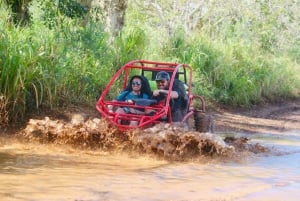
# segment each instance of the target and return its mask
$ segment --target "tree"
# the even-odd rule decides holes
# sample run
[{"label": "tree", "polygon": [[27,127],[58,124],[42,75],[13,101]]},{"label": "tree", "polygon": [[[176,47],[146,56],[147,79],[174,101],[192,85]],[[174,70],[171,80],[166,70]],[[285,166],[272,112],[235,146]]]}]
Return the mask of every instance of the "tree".
[{"label": "tree", "polygon": [[[89,11],[93,9],[100,9],[102,15],[101,16],[106,23],[107,27],[106,30],[110,32],[114,36],[118,35],[118,34],[122,29],[124,25],[125,17],[126,10],[128,5],[128,0],[51,0],[49,5],[57,6],[61,13],[69,17],[76,17],[85,15]],[[29,5],[33,0],[4,0],[4,3],[9,7],[10,7],[14,15],[14,22],[18,24],[19,23],[24,24],[22,25],[28,24],[30,18],[28,10]],[[47,1],[43,0],[34,0],[42,3],[40,4],[46,4]],[[82,9],[87,7],[87,10]]]},{"label": "tree", "polygon": [[199,26],[201,26],[201,22],[202,18],[208,14],[209,10],[216,1],[198,0],[155,0],[157,1],[147,0],[143,1],[139,0],[133,0],[136,5],[141,9],[144,14],[150,16],[154,18],[159,18],[157,26],[166,29],[169,36],[172,36],[179,28],[183,29],[185,33],[189,33],[194,30]]},{"label": "tree", "polygon": [[4,3],[9,7],[10,7],[13,14],[13,19],[14,23],[24,25],[26,25],[29,21],[30,18],[28,10],[29,3],[33,0],[4,0]]},{"label": "tree", "polygon": [[124,25],[125,21],[125,15],[128,4],[128,0],[80,0],[81,3],[89,8],[90,10],[95,9],[99,10],[100,8],[101,14],[101,19],[102,17],[106,24],[106,30],[112,34],[112,36],[117,36],[122,29]]}]

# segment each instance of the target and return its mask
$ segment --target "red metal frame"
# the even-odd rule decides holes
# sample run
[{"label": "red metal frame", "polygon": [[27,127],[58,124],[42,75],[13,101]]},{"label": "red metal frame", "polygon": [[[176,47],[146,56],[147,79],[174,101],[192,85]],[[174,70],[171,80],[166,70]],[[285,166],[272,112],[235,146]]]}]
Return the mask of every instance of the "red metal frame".
[{"label": "red metal frame", "polygon": [[[163,62],[159,62],[142,60],[136,60],[127,63],[120,68],[114,75],[111,79],[106,87],[103,91],[96,105],[97,110],[98,110],[102,117],[108,120],[114,125],[118,127],[118,129],[123,131],[136,128],[143,128],[152,126],[155,124],[162,122],[162,119],[167,116],[168,123],[172,123],[171,111],[169,104],[171,98],[170,96],[174,80],[178,74],[178,72],[183,76],[185,80],[180,80],[186,82],[184,83],[188,86],[187,90],[188,98],[188,110],[182,121],[183,122],[187,121],[193,115],[195,111],[199,112],[205,112],[205,104],[204,100],[201,96],[193,95],[192,92],[192,69],[189,65],[183,64]],[[132,103],[110,100],[105,100],[105,97],[107,97],[108,93],[112,86],[117,80],[121,76],[123,76],[123,88],[124,90],[129,80],[130,72],[133,69],[138,69],[142,71],[146,71],[155,72],[164,71],[172,73],[170,80],[170,85],[166,99],[165,103],[160,103],[156,105],[148,106],[143,106],[135,105]],[[153,116],[134,114],[121,114],[109,111],[108,108],[109,105],[120,107],[140,108],[147,109],[155,110],[156,114]],[[130,126],[118,122],[131,121],[135,121],[135,120],[139,122],[137,126]],[[200,101],[200,106],[196,107],[192,105],[194,100]]]}]

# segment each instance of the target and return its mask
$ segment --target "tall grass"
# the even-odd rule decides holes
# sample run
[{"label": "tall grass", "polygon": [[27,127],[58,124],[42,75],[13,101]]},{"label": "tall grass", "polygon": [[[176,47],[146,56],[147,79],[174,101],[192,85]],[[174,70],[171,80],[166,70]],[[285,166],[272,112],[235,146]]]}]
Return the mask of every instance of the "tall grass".
[{"label": "tall grass", "polygon": [[[235,1],[228,1],[200,2],[203,14],[194,30],[186,31],[186,20],[173,22],[182,14],[188,5],[187,1],[175,2],[171,7],[168,0],[164,2],[155,2],[157,8],[170,9],[160,15],[161,11],[149,8],[136,8],[131,24],[137,24],[147,30],[152,26],[152,31],[148,31],[151,42],[149,48],[153,53],[154,45],[157,49],[155,57],[163,60],[187,63],[194,67],[196,84],[195,91],[209,99],[226,104],[244,106],[248,107],[254,104],[270,101],[277,101],[285,98],[300,97],[300,76],[299,57],[300,53],[299,38],[300,30],[299,23],[299,3],[291,0],[286,1],[260,2],[251,0],[240,4]],[[166,20],[158,21],[156,17],[148,18],[149,23],[145,27],[142,22],[146,23],[144,14],[151,10],[153,15],[157,14],[161,18]],[[173,9],[178,9],[176,15],[162,15]],[[159,36],[170,36],[168,37],[157,37]]]},{"label": "tall grass", "polygon": [[[86,18],[84,23],[79,19],[74,19],[61,16],[55,16],[49,21],[42,15],[33,16],[31,25],[26,27],[18,27],[9,20],[11,15],[6,9],[0,5],[0,124],[21,120],[29,112],[35,112],[44,107],[56,107],[73,103],[90,103],[92,108],[109,79],[119,67],[131,60],[140,59],[151,59],[184,63],[191,65],[194,70],[195,93],[205,96],[206,100],[211,100],[221,103],[248,107],[254,104],[300,96],[299,40],[296,33],[291,30],[298,30],[291,25],[287,30],[286,41],[282,40],[283,32],[277,35],[272,33],[272,24],[275,18],[270,20],[266,23],[254,23],[261,22],[249,13],[244,17],[237,15],[239,20],[233,24],[231,19],[222,18],[218,26],[214,22],[219,22],[219,16],[212,14],[205,19],[212,24],[203,25],[200,31],[187,35],[184,29],[177,29],[172,34],[156,26],[160,24],[157,19],[153,19],[151,25],[144,22],[150,18],[140,10],[129,9],[127,24],[117,38],[110,40],[110,36],[104,31],[105,27],[90,15],[91,19]],[[224,12],[220,7],[215,14]],[[250,27],[248,19],[253,20]],[[286,21],[285,26],[289,25]]]},{"label": "tall grass", "polygon": [[224,41],[212,40],[206,36],[198,36],[187,39],[181,34],[177,33],[165,43],[163,51],[164,57],[171,57],[180,62],[187,63],[194,67],[195,74],[195,92],[204,96],[211,100],[230,105],[248,107],[255,104],[279,100],[285,98],[299,97],[300,89],[300,65],[291,58],[284,55],[278,55],[267,53],[260,47],[254,44],[250,45],[242,41],[230,40]]},{"label": "tall grass", "polygon": [[63,23],[50,27],[46,24],[35,21],[29,27],[19,27],[12,24],[8,20],[10,15],[8,12],[0,20],[1,25],[0,30],[0,110],[1,116],[0,124],[6,123],[10,121],[18,121],[24,119],[24,115],[31,111],[37,111],[42,107],[55,107],[65,105],[72,103],[87,103],[93,105],[101,93],[107,82],[119,67],[130,60],[139,59],[145,47],[144,34],[142,30],[135,30],[129,31],[121,35],[113,41],[109,41],[109,36],[104,31],[103,25],[95,21],[90,21],[83,26],[75,19],[61,19]]},{"label": "tall grass", "polygon": [[55,80],[59,81],[58,84],[58,97],[64,102],[69,102],[67,101],[76,102],[89,101],[100,93],[106,80],[111,76],[111,72],[107,68],[113,69],[112,60],[113,57],[112,50],[107,44],[107,36],[104,32],[102,26],[98,24],[90,23],[84,27],[76,26],[74,21],[67,24],[55,31],[54,41],[57,45],[55,53],[58,59],[54,66],[56,70],[55,75]]},{"label": "tall grass", "polygon": [[[52,45],[51,41],[44,40],[44,35],[40,32],[35,32],[35,30],[29,29],[25,29],[18,27],[14,27],[7,22],[6,26],[1,26],[0,55],[1,53],[0,68],[0,90],[1,96],[3,96],[6,101],[2,108],[3,111],[7,111],[11,116],[4,121],[9,119],[18,120],[23,118],[26,108],[39,107],[44,101],[51,103],[53,96],[51,96],[53,92],[53,86],[55,86],[55,81],[53,78],[53,70],[49,64],[53,63],[55,59],[52,54]],[[51,37],[51,33],[47,31],[48,38]]]},{"label": "tall grass", "polygon": [[114,61],[114,66],[119,66],[119,67],[123,65],[129,61],[138,59],[143,58],[144,53],[147,48],[145,32],[140,28],[138,27],[129,27],[121,32],[119,36],[114,40],[114,53],[116,57]]}]

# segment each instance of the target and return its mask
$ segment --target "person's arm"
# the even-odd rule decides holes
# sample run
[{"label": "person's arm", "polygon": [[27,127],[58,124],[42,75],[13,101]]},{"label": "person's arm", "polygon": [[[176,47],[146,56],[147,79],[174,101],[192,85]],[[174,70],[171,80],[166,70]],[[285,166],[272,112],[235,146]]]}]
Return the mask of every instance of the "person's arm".
[{"label": "person's arm", "polygon": [[[168,94],[168,90],[160,89],[155,90],[153,92],[153,96],[158,96],[161,94],[159,93]],[[176,91],[171,91],[170,97],[174,99],[178,98],[179,96],[178,92]]]},{"label": "person's arm", "polygon": [[[126,97],[129,92],[127,91],[122,91],[116,98],[115,100],[111,100],[114,101],[125,101]],[[113,112],[115,109],[116,108],[112,105],[108,105],[107,107],[109,111],[109,112]]]},{"label": "person's arm", "polygon": [[125,101],[126,99],[126,97],[129,92],[130,91],[123,91],[117,96],[116,100],[119,101]]}]

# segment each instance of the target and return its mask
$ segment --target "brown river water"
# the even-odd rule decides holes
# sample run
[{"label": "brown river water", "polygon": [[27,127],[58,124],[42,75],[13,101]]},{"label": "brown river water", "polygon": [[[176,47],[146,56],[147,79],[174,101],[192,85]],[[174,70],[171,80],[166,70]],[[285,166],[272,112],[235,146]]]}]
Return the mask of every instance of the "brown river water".
[{"label": "brown river water", "polygon": [[[133,200],[144,201],[156,201],[241,200],[268,200],[272,201],[291,200],[299,200],[300,194],[300,131],[291,131],[280,134],[219,133],[213,134],[204,134],[168,127],[158,128],[130,135],[122,142],[127,145],[119,148],[122,143],[119,136],[112,129],[102,127],[106,134],[87,131],[94,134],[87,134],[86,127],[81,125],[72,135],[70,125],[62,125],[55,121],[55,132],[50,132],[45,123],[38,122],[39,128],[35,127],[28,128],[22,135],[25,139],[20,140],[21,137],[0,137],[0,200],[7,201],[125,201]],[[246,143],[236,145],[224,142],[226,135],[238,139],[248,139]],[[115,146],[108,146],[109,142]],[[107,134],[109,138],[102,137]],[[84,140],[79,136],[85,136]],[[69,132],[65,131],[67,126]]]}]

